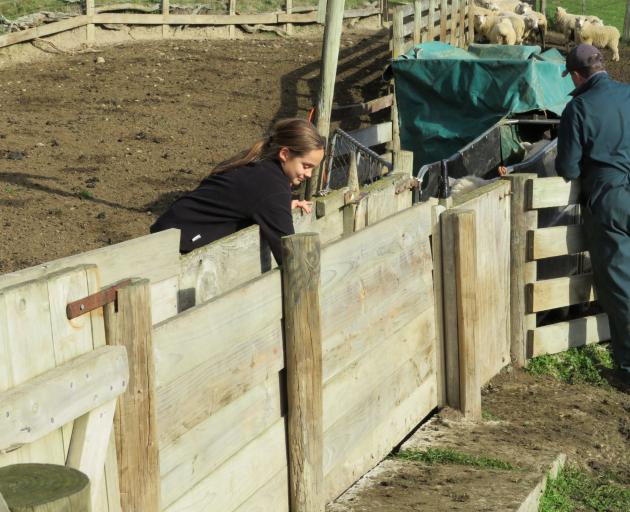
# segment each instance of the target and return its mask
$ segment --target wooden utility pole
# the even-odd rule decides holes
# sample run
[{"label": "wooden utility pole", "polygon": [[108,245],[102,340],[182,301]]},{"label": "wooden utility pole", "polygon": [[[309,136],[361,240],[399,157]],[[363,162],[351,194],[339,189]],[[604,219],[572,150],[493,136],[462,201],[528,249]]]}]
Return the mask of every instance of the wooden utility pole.
[{"label": "wooden utility pole", "polygon": [[630,38],[630,0],[627,0],[626,11],[624,23],[623,34],[623,39],[629,42]]},{"label": "wooden utility pole", "polygon": [[[330,122],[337,69],[344,9],[344,0],[328,0],[326,4],[326,14],[320,76],[320,87],[316,111],[316,125],[319,133],[328,139],[330,130]],[[312,177],[309,181],[307,196],[309,198],[320,188],[320,167],[314,170]]]},{"label": "wooden utility pole", "polygon": [[121,345],[127,348],[129,368],[129,379],[127,392],[120,396],[114,422],[115,427],[122,507],[123,511],[159,511],[160,483],[156,418],[155,371],[151,332],[150,285],[147,279],[137,279],[117,290],[117,299],[115,303],[107,304],[104,309],[105,331],[108,345]]},{"label": "wooden utility pole", "polygon": [[289,495],[291,512],[324,512],[325,502],[323,492],[323,426],[322,383],[322,353],[319,300],[320,274],[320,248],[319,235],[315,233],[303,233],[282,238],[282,274],[288,413]]}]

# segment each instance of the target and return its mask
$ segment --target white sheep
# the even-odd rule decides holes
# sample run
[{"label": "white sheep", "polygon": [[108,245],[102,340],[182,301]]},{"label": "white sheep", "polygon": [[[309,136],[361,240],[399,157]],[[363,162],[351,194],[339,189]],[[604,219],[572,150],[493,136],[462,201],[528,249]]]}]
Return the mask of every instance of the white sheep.
[{"label": "white sheep", "polygon": [[[556,15],[555,20],[557,29],[564,34],[566,43],[574,39],[571,35],[575,33],[576,21],[579,16],[569,13],[562,7],[558,6],[556,9]],[[603,21],[596,16],[584,16],[585,19],[594,25],[603,26]]]},{"label": "white sheep", "polygon": [[590,44],[600,49],[609,48],[613,52],[612,61],[619,61],[619,52],[618,47],[620,36],[619,30],[613,26],[603,26],[595,25],[582,17],[576,18],[576,38],[581,43]]},{"label": "white sheep", "polygon": [[489,41],[494,44],[511,45],[517,44],[516,43],[517,36],[513,26],[509,19],[503,18],[493,26],[488,34]]},{"label": "white sheep", "polygon": [[526,29],[526,23],[524,18],[514,13],[502,13],[499,17],[503,20],[509,20],[514,30],[516,38],[515,40],[516,44],[522,44]]}]

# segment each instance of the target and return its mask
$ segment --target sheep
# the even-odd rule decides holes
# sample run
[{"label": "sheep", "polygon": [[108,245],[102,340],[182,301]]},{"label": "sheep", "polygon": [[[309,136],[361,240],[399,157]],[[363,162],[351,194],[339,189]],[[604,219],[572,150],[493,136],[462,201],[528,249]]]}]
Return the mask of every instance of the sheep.
[{"label": "sheep", "polygon": [[517,36],[512,24],[508,18],[499,19],[498,23],[493,25],[488,34],[489,41],[494,44],[513,45],[516,43]]},{"label": "sheep", "polygon": [[613,26],[599,26],[593,24],[583,17],[576,18],[576,37],[580,43],[590,44],[600,49],[609,48],[613,52],[612,61],[619,61],[619,52],[618,47],[620,36],[619,30]]},{"label": "sheep", "polygon": [[[574,39],[571,35],[575,33],[577,15],[570,14],[562,7],[558,6],[556,9],[556,16],[555,18],[557,29],[564,34],[567,44]],[[584,18],[592,24],[603,26],[603,21],[596,16],[585,16]]]},{"label": "sheep", "polygon": [[509,20],[514,30],[515,35],[516,39],[515,40],[516,44],[522,44],[524,36],[526,29],[526,23],[524,18],[514,13],[503,13],[500,17],[501,20]]}]

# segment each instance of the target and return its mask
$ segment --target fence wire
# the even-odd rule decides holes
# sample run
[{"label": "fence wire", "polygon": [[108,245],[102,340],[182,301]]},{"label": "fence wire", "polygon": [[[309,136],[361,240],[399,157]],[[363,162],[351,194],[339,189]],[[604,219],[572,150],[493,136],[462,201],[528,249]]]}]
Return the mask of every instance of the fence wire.
[{"label": "fence wire", "polygon": [[359,186],[370,184],[393,171],[393,165],[375,152],[341,129],[336,129],[331,139],[330,149],[327,160],[322,189],[323,193],[347,187],[349,183],[352,155],[356,156],[357,173]]}]

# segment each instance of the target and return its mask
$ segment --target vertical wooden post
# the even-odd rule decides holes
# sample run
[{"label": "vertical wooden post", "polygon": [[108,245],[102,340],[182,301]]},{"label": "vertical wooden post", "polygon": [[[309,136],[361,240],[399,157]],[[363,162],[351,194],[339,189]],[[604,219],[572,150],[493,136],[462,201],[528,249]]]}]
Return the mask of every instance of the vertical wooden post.
[{"label": "vertical wooden post", "polygon": [[460,409],[466,417],[476,420],[481,418],[481,391],[477,350],[478,317],[476,303],[477,286],[476,271],[476,253],[475,212],[471,210],[460,210],[453,216],[455,268],[457,315],[459,355]]},{"label": "vertical wooden post", "polygon": [[466,28],[467,10],[467,6],[470,0],[461,0],[459,7],[459,41],[458,45],[462,48],[466,48]]},{"label": "vertical wooden post", "polygon": [[474,22],[474,12],[472,0],[468,0],[468,20],[467,43],[469,45],[475,42]]},{"label": "vertical wooden post", "polygon": [[320,283],[320,248],[319,235],[315,233],[303,233],[282,238],[282,275],[288,410],[289,480],[290,508],[291,512],[323,512],[325,504],[323,492],[322,350],[320,327],[319,291]]},{"label": "vertical wooden post", "polygon": [[451,0],[451,13],[450,36],[450,46],[456,46],[458,42],[457,32],[458,16],[458,12],[459,0]]},{"label": "vertical wooden post", "polygon": [[404,150],[398,150],[393,153],[393,164],[395,172],[405,173],[410,177],[413,173],[413,152]]},{"label": "vertical wooden post", "polygon": [[158,443],[156,419],[155,374],[151,333],[150,289],[148,279],[136,280],[118,290],[116,303],[107,305],[104,309],[104,314],[106,338],[109,345],[121,345],[127,348],[130,376],[127,390],[119,399],[114,423],[116,434],[116,445],[120,478],[120,490],[123,511],[159,511],[160,482],[159,477]]},{"label": "vertical wooden post", "polygon": [[446,43],[447,39],[448,7],[448,0],[440,0],[440,41]]},{"label": "vertical wooden post", "polygon": [[[324,31],[324,41],[322,49],[322,59],[320,75],[321,79],[316,112],[317,118],[316,125],[319,133],[328,139],[330,128],[330,123],[339,52],[344,10],[344,0],[328,0],[326,4],[326,15]],[[310,199],[319,186],[321,165],[314,170],[311,178],[308,182],[306,198]]]},{"label": "vertical wooden post", "polygon": [[[170,9],[170,0],[161,0],[162,4],[161,5],[161,11],[163,16],[166,22],[166,18],[168,18]],[[164,38],[168,37],[170,28],[170,26],[166,23],[162,25],[162,37]]]},{"label": "vertical wooden post", "polygon": [[414,0],[414,34],[413,38],[414,42],[414,46],[420,43],[422,39],[422,8],[420,0]]},{"label": "vertical wooden post", "polygon": [[528,331],[535,329],[536,315],[527,313],[527,299],[526,286],[536,280],[536,261],[528,261],[527,232],[537,228],[537,211],[528,209],[527,198],[527,183],[532,179],[536,178],[537,174],[512,174],[504,177],[511,182],[511,219],[510,266],[510,308],[511,358],[513,363],[518,366],[526,365],[528,354],[527,346]]},{"label": "vertical wooden post", "polygon": [[546,16],[546,0],[540,0],[540,12]]},{"label": "vertical wooden post", "polygon": [[[292,14],[292,8],[293,0],[285,0],[286,2],[286,11],[287,15],[288,15]],[[285,31],[287,35],[293,35],[293,24],[289,23],[288,23],[286,24],[285,25]]]},{"label": "vertical wooden post", "polygon": [[[229,15],[231,16],[235,16],[236,12],[236,0],[229,0]],[[235,24],[230,24],[228,30],[229,39],[234,39],[235,35]]]},{"label": "vertical wooden post", "polygon": [[95,41],[95,26],[92,22],[91,24],[92,18],[95,14],[95,4],[94,0],[85,0],[85,14],[90,17],[90,21],[86,26],[86,37],[88,45],[92,45]]},{"label": "vertical wooden post", "polygon": [[626,41],[630,40],[630,0],[627,0],[626,11],[624,20],[623,37]]},{"label": "vertical wooden post", "polygon": [[437,390],[438,406],[443,406],[447,404],[446,381],[444,320],[443,258],[442,247],[442,232],[440,222],[440,216],[446,209],[442,206],[437,205],[432,207],[432,234],[431,238],[432,246],[434,285],[435,311],[436,323],[436,360]]},{"label": "vertical wooden post", "polygon": [[[403,11],[400,7],[394,8],[392,26],[392,56],[394,60],[404,53],[404,18]],[[392,108],[391,109],[392,133],[392,138],[391,147],[394,152],[401,149],[399,119],[395,89],[395,84],[394,84]]]},{"label": "vertical wooden post", "polygon": [[427,22],[428,28],[428,33],[427,37],[428,41],[433,41],[435,36],[435,16],[436,0],[429,0],[428,11],[428,18]]}]

